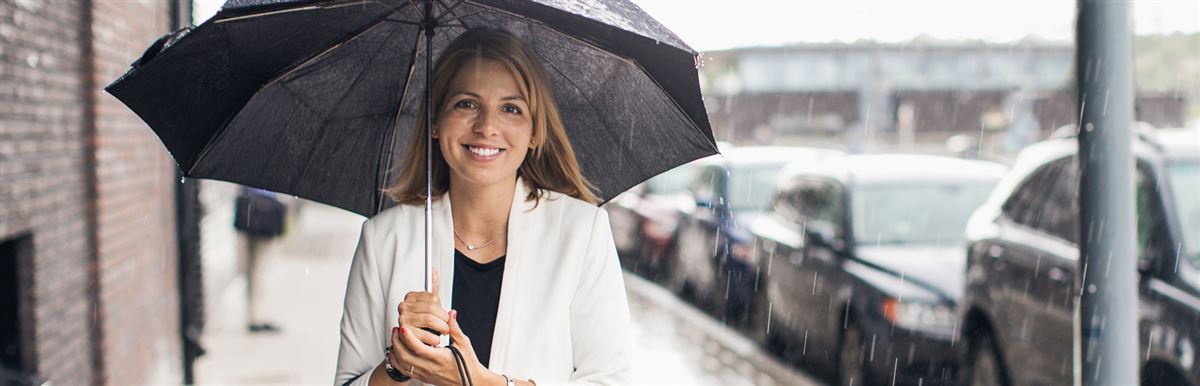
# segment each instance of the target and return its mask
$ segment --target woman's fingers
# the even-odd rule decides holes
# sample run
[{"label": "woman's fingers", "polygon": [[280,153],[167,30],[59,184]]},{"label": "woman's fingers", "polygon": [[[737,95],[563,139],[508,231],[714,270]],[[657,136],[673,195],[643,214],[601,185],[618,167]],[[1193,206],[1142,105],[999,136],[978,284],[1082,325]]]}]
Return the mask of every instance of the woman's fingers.
[{"label": "woman's fingers", "polygon": [[450,310],[450,325],[449,332],[453,344],[461,348],[470,348],[471,346],[469,338],[465,335],[457,321],[457,310]]},{"label": "woman's fingers", "polygon": [[422,342],[416,335],[417,331],[412,330],[402,326],[399,329],[399,341],[405,348],[407,352],[423,358],[431,358],[436,351],[436,349]]}]

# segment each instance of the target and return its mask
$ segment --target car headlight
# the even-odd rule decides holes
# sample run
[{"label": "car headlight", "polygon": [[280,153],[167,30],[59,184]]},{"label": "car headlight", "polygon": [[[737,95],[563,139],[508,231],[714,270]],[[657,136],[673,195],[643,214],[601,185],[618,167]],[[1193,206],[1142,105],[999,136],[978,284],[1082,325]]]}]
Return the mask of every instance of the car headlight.
[{"label": "car headlight", "polygon": [[902,302],[893,298],[887,298],[882,305],[883,315],[892,323],[903,328],[950,335],[954,334],[957,326],[957,316],[954,310],[946,306],[914,301]]}]

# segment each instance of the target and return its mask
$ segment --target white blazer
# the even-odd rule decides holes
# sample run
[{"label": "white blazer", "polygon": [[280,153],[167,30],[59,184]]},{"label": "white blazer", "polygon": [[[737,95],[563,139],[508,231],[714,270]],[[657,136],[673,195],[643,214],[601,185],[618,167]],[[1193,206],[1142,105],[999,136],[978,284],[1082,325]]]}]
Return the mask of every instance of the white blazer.
[{"label": "white blazer", "polygon": [[[515,379],[532,379],[538,386],[567,385],[625,385],[631,383],[632,333],[624,284],[606,212],[596,206],[556,192],[546,192],[536,207],[525,199],[529,191],[519,178],[509,218],[507,251],[488,369]],[[335,385],[366,385],[373,369],[385,360],[384,347],[390,344],[390,333],[397,320],[397,306],[409,291],[423,291],[424,207],[398,204],[364,221],[351,266],[345,298]],[[433,202],[433,257],[440,276],[440,298],[448,311],[452,306],[454,242],[450,201],[444,197]]]}]

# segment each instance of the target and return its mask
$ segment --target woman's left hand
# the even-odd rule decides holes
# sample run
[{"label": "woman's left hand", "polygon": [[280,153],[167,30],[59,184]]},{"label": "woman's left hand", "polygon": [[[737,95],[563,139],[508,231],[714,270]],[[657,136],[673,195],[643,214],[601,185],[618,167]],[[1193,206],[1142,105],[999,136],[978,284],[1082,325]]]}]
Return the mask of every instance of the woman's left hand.
[{"label": "woman's left hand", "polygon": [[[410,364],[412,370],[410,374],[407,369],[398,369],[413,378],[428,384],[444,386],[453,386],[465,384],[460,378],[455,358],[449,348],[429,346],[422,342],[413,332],[406,329],[394,327],[391,339],[393,347],[392,355],[397,355],[400,362]],[[463,333],[456,319],[457,311],[450,310],[450,332],[451,344],[460,351],[468,367],[469,373],[474,383],[481,385],[494,384],[493,381],[500,376],[491,372],[480,363],[467,336]]]}]

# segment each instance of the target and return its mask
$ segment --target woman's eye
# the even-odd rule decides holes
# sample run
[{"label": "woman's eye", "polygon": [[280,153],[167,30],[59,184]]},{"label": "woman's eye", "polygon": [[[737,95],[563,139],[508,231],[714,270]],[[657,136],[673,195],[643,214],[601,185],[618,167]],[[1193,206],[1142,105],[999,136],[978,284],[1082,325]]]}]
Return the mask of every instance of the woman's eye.
[{"label": "woman's eye", "polygon": [[474,102],[473,102],[469,100],[461,100],[457,102],[456,102],[454,106],[456,108],[463,108],[467,109],[474,108],[475,106]]},{"label": "woman's eye", "polygon": [[518,107],[514,105],[508,105],[504,106],[503,111],[513,114],[521,114],[521,109]]}]

